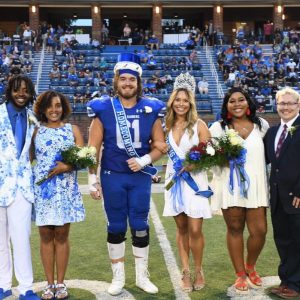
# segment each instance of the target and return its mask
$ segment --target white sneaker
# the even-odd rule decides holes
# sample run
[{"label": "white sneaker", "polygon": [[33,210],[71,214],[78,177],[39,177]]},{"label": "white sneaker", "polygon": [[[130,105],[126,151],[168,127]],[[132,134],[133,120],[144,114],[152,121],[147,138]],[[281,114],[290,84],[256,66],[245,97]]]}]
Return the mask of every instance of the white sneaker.
[{"label": "white sneaker", "polygon": [[113,272],[113,278],[111,283],[107,291],[109,294],[114,296],[120,294],[125,284],[125,277],[124,262],[120,262],[116,263],[110,264]]},{"label": "white sneaker", "polygon": [[158,288],[149,280],[150,275],[148,271],[147,259],[143,258],[135,258],[136,268],[136,286],[148,293],[150,294],[154,294],[158,293]]}]

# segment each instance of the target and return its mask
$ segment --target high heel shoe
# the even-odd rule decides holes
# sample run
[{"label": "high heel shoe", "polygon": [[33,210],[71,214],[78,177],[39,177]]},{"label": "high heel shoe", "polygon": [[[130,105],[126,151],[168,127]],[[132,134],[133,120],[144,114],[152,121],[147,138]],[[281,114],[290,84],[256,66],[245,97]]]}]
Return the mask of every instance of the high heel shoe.
[{"label": "high heel shoe", "polygon": [[182,283],[182,290],[188,293],[191,292],[192,292],[193,288],[191,280],[191,275],[189,270],[185,269],[182,272],[182,279],[181,277]]},{"label": "high heel shoe", "polygon": [[[203,269],[201,267],[201,269],[195,272],[195,275],[193,287],[195,291],[198,291],[204,288],[205,284]],[[198,283],[196,283],[198,277],[202,278],[202,282]]]}]

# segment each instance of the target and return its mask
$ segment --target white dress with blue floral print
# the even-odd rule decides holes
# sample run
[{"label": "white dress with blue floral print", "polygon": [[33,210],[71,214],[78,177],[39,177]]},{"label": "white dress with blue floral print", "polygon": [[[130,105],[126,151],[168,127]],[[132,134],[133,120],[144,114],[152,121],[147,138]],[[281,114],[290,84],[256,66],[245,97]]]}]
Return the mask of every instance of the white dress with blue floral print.
[{"label": "white dress with blue floral print", "polygon": [[35,184],[47,175],[50,169],[54,167],[57,156],[61,151],[66,149],[75,144],[72,128],[72,125],[67,123],[63,127],[55,128],[50,128],[43,126],[40,127],[35,138],[35,154],[37,162],[34,168],[34,182],[36,225],[39,226],[50,225],[61,226],[67,223],[78,222],[84,220],[85,212],[80,191],[78,185],[76,173],[75,171],[60,174],[48,180],[40,185]]}]

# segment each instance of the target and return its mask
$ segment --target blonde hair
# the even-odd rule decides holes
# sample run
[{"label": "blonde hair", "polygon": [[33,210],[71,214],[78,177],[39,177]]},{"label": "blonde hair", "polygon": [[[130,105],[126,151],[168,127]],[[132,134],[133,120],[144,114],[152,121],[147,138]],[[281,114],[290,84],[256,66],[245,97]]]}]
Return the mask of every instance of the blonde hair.
[{"label": "blonde hair", "polygon": [[196,108],[196,104],[194,94],[190,91],[189,90],[180,88],[173,91],[167,103],[166,124],[166,134],[168,134],[172,128],[175,122],[176,118],[176,114],[174,111],[172,107],[173,103],[177,97],[178,93],[181,91],[185,92],[187,96],[188,100],[190,104],[190,108],[186,116],[187,125],[186,127],[191,137],[194,134],[193,127],[196,122],[197,122],[198,118],[198,116]]},{"label": "blonde hair", "polygon": [[299,102],[300,98],[300,94],[295,90],[289,87],[286,87],[280,90],[276,93],[276,103],[279,99],[279,98],[287,94],[288,94],[292,95],[297,102]]}]

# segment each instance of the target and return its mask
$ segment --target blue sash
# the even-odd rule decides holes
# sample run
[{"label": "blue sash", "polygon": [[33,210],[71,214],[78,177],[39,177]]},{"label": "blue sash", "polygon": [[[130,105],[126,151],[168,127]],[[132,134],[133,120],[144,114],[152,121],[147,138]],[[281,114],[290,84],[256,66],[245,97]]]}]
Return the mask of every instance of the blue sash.
[{"label": "blue sash", "polygon": [[240,195],[245,198],[247,198],[247,192],[249,188],[250,184],[250,180],[249,177],[244,168],[244,166],[246,159],[246,153],[247,153],[246,149],[243,149],[237,158],[233,159],[229,159],[229,164],[230,172],[228,185],[230,193],[233,194],[234,186],[234,172],[235,170],[238,186],[240,190]]},{"label": "blue sash", "polygon": [[[125,149],[129,157],[132,158],[139,157],[134,147],[133,146],[131,137],[129,129],[127,124],[127,120],[126,115],[124,109],[122,105],[117,97],[113,98],[111,98],[111,100],[115,116],[115,118],[119,127],[120,132]],[[157,174],[157,169],[154,167],[147,165],[141,169],[141,173],[142,172],[151,176],[153,176]]]},{"label": "blue sash", "polygon": [[169,158],[172,160],[175,173],[172,178],[171,181],[166,187],[168,189],[172,188],[172,193],[176,202],[172,204],[176,212],[177,211],[176,207],[176,203],[180,204],[179,205],[179,206],[183,205],[182,200],[182,198],[180,194],[181,185],[180,184],[180,179],[182,178],[189,186],[195,193],[195,195],[198,195],[203,197],[208,198],[214,194],[209,186],[207,191],[200,191],[200,190],[197,184],[192,177],[189,172],[185,171],[184,171],[180,173],[180,171],[183,167],[183,160],[181,160],[171,145],[169,139],[169,137],[167,137],[166,142],[167,143],[169,147],[168,154]]}]

